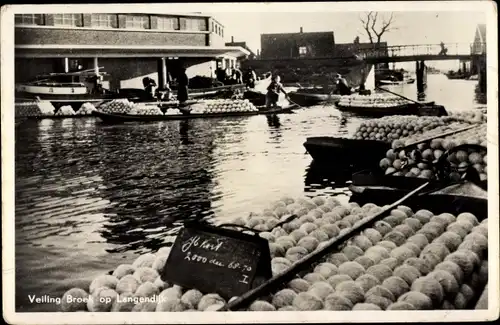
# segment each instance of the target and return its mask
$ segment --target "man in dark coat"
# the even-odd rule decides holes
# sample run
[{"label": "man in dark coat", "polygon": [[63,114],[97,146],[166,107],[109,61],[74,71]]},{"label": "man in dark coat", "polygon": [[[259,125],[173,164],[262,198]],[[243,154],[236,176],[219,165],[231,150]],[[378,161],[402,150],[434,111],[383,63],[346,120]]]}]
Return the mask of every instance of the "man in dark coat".
[{"label": "man in dark coat", "polygon": [[178,83],[177,98],[181,104],[188,100],[188,89],[189,81],[188,77],[186,73],[186,69],[182,68],[179,75],[178,79]]}]

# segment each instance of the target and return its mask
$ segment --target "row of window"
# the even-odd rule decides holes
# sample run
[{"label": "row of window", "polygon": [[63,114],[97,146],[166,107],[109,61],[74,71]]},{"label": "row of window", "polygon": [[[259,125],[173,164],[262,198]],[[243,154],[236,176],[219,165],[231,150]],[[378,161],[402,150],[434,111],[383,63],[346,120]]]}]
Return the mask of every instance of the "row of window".
[{"label": "row of window", "polygon": [[[206,18],[189,17],[191,18],[158,16],[156,18],[156,29],[163,30],[177,30],[200,31],[207,31],[208,29]],[[83,14],[53,14],[53,26],[83,27]],[[90,27],[118,28],[118,14],[91,14]],[[124,28],[137,29],[152,29],[150,18],[148,15],[124,15]],[[15,23],[22,25],[47,25],[46,18],[43,14],[20,14],[15,16]],[[223,37],[223,28],[212,21],[212,31]]]}]

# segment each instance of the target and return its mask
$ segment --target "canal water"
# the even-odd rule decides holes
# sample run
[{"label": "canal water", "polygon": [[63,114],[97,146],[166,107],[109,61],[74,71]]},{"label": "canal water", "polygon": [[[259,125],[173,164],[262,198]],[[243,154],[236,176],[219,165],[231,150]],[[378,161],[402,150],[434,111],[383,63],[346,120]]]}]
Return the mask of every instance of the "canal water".
[{"label": "canal water", "polygon": [[[215,218],[229,219],[263,209],[271,202],[285,195],[297,197],[317,191],[333,194],[345,193],[345,184],[337,179],[310,171],[311,157],[307,155],[302,143],[310,136],[347,136],[353,133],[362,119],[344,116],[332,106],[317,106],[274,118],[262,116],[184,121],[170,121],[125,125],[105,125],[93,118],[27,121],[16,126],[15,204],[16,311],[58,311],[58,305],[32,303],[29,299],[38,296],[60,297],[70,287],[86,287],[91,279],[124,263],[131,263],[138,254],[156,250],[170,241],[179,221],[191,218]],[[466,110],[474,107],[474,81],[448,80],[440,75],[430,75],[427,99],[434,100],[452,110]],[[416,99],[416,85],[404,85],[389,89]]]}]

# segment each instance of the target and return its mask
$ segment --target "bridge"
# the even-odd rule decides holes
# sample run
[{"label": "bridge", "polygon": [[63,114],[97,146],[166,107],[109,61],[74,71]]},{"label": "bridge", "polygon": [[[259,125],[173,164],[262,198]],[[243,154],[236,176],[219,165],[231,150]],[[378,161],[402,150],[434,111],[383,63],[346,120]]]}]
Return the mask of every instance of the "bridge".
[{"label": "bridge", "polygon": [[484,56],[483,48],[485,48],[485,44],[455,43],[451,43],[449,44],[444,44],[444,46],[447,50],[446,54],[440,54],[441,50],[441,44],[404,45],[400,45],[377,47],[366,49],[361,49],[357,51],[358,56],[363,59],[368,63],[374,64],[381,63],[400,62],[423,61],[452,60],[472,60],[473,57]]},{"label": "bridge", "polygon": [[[405,62],[416,62],[416,73],[417,89],[420,93],[424,91],[427,77],[425,61],[459,60],[464,61],[481,61],[485,62],[486,43],[453,43],[451,44],[432,44],[410,45],[401,45],[377,47],[362,49],[355,51],[358,58],[370,64]],[[484,72],[479,71],[479,83],[484,84],[486,76]]]}]

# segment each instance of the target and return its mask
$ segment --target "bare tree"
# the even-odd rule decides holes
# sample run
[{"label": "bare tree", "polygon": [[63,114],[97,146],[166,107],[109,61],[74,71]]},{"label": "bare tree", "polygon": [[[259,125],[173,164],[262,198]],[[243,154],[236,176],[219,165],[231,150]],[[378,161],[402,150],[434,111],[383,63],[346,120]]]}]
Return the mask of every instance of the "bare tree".
[{"label": "bare tree", "polygon": [[382,15],[379,16],[379,12],[369,12],[364,16],[360,16],[360,20],[367,35],[371,44],[373,44],[376,48],[381,42],[382,36],[389,31],[397,29],[394,25],[394,15],[392,12],[389,17]]}]

